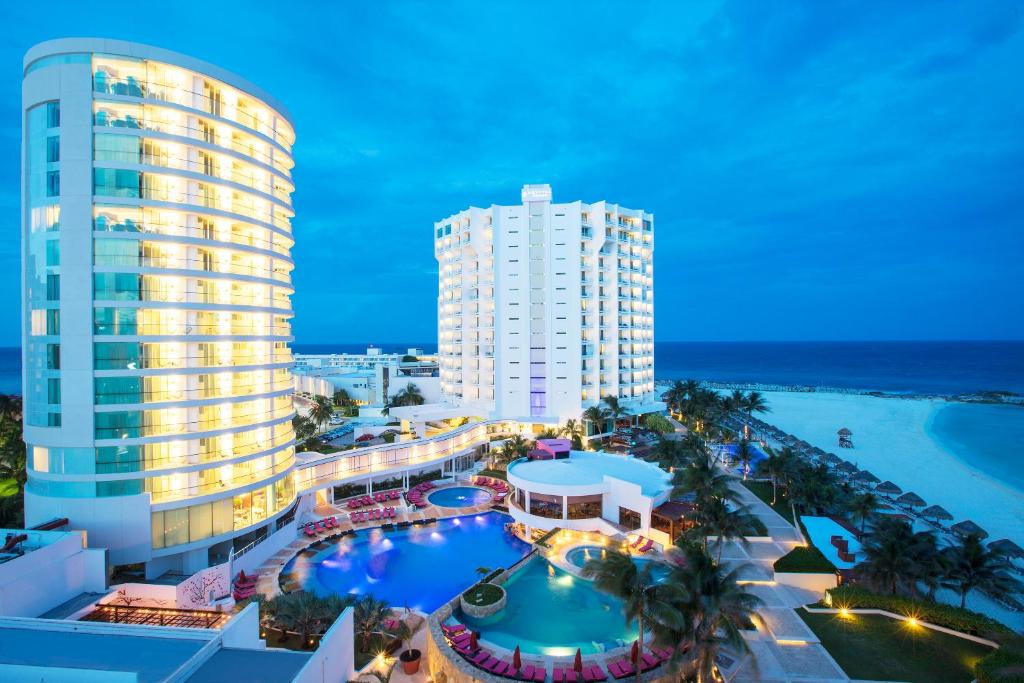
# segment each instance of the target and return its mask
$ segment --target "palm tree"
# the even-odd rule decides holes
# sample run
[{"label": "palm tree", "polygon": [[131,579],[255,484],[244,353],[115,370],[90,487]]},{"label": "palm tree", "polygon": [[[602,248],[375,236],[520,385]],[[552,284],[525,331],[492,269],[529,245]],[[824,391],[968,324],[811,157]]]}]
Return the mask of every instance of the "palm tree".
[{"label": "palm tree", "polygon": [[756,469],[760,473],[769,477],[771,481],[773,489],[773,494],[772,505],[774,506],[777,502],[778,484],[785,476],[791,464],[797,458],[794,452],[790,447],[785,447],[779,451],[769,448],[767,449],[766,458],[759,461]]},{"label": "palm tree", "polygon": [[583,439],[585,432],[582,422],[569,418],[559,431],[560,435],[564,436],[570,439],[574,450],[582,450],[583,446]]},{"label": "palm tree", "polygon": [[[623,602],[623,609],[627,625],[636,622],[638,630],[638,641],[642,646],[645,641],[645,633],[648,623],[655,622],[682,628],[681,614],[671,604],[682,599],[682,593],[669,582],[658,582],[654,577],[652,569],[653,562],[645,562],[640,568],[629,555],[610,549],[603,557],[588,560],[582,570],[582,576],[593,580],[595,588],[618,598]],[[640,676],[640,667],[636,666],[636,681]]]},{"label": "palm tree", "polygon": [[312,436],[316,431],[316,426],[308,417],[298,414],[296,414],[292,421],[294,432],[297,440],[302,441]]},{"label": "palm tree", "polygon": [[384,620],[389,617],[391,609],[387,603],[370,595],[366,595],[355,603],[353,612],[354,632],[361,639],[363,652],[369,651],[370,641],[373,635],[381,630]]},{"label": "palm tree", "polygon": [[584,421],[589,421],[594,427],[594,434],[600,434],[604,433],[606,424],[610,416],[610,412],[598,405],[587,407],[582,416]]},{"label": "palm tree", "polygon": [[342,408],[348,407],[352,405],[353,401],[348,392],[343,388],[335,390],[333,397],[333,402],[335,406]]},{"label": "palm tree", "polygon": [[948,563],[947,578],[943,585],[957,591],[960,596],[960,607],[965,608],[967,597],[971,590],[978,588],[998,594],[1012,593],[1020,589],[1020,583],[1004,572],[1005,562],[999,555],[982,545],[980,537],[975,534],[970,534],[957,545],[944,548],[943,553]]},{"label": "palm tree", "polygon": [[874,516],[880,504],[878,497],[873,493],[869,492],[865,492],[854,497],[849,504],[849,510],[854,520],[860,520],[860,530],[863,535],[866,522]]},{"label": "palm tree", "polygon": [[751,527],[751,515],[744,509],[731,511],[722,499],[714,499],[703,507],[698,513],[698,523],[702,528],[706,546],[708,536],[717,536],[717,548],[716,563],[720,564],[723,550],[726,544],[731,541],[739,540],[745,548],[749,545],[746,536]]},{"label": "palm tree", "polygon": [[613,420],[613,424],[622,418],[631,416],[631,412],[624,406],[620,404],[618,397],[611,395],[603,397],[602,401],[605,403],[609,417]]},{"label": "palm tree", "polygon": [[743,479],[746,480],[750,469],[750,465],[755,455],[748,439],[742,437],[737,444],[737,459],[743,466]]},{"label": "palm tree", "polygon": [[22,415],[22,402],[20,396],[9,394],[0,394],[0,421],[4,421],[9,417],[16,421],[20,420]]},{"label": "palm tree", "polygon": [[672,496],[680,496],[693,492],[698,510],[715,500],[721,500],[733,502],[738,502],[738,493],[730,486],[735,477],[720,472],[707,461],[698,460],[683,468],[676,471],[673,477],[673,487]]},{"label": "palm tree", "polygon": [[753,413],[766,413],[770,411],[767,401],[761,393],[756,391],[751,391],[746,396],[741,406],[746,414],[747,420],[747,427],[749,430],[749,423],[752,417]]},{"label": "palm tree", "polygon": [[317,429],[321,429],[328,424],[333,416],[333,405],[331,400],[325,396],[321,395],[316,395],[313,400],[308,416],[311,421],[316,425]]},{"label": "palm tree", "polygon": [[869,581],[895,595],[899,586],[914,575],[914,561],[912,556],[907,550],[914,542],[914,535],[909,523],[899,519],[887,517],[879,521],[870,533],[865,536],[862,546],[865,558],[857,567]]},{"label": "palm tree", "polygon": [[679,413],[681,406],[685,400],[685,388],[684,383],[680,380],[675,380],[671,386],[662,394],[661,398],[665,401],[670,413]]},{"label": "palm tree", "polygon": [[279,595],[273,602],[274,606],[275,621],[285,629],[300,633],[302,637],[302,647],[306,647],[309,636],[329,617],[324,600],[311,593],[303,591]]},{"label": "palm tree", "polygon": [[389,405],[393,407],[411,406],[424,404],[425,400],[419,387],[410,381],[405,387],[392,396]]},{"label": "palm tree", "polygon": [[521,435],[516,434],[508,438],[500,448],[492,452],[492,462],[497,466],[505,466],[517,459],[525,456],[534,445]]},{"label": "palm tree", "polygon": [[[726,571],[698,546],[689,545],[684,549],[685,561],[675,564],[666,581],[681,590],[685,597],[683,603],[675,605],[677,612],[688,616],[687,630],[676,634],[681,639],[671,643],[691,642],[693,646],[687,656],[696,659],[696,680],[700,683],[714,680],[715,661],[722,647],[727,646],[738,652],[745,653],[749,650],[741,631],[750,624],[751,617],[762,601],[737,582],[741,566]],[[665,636],[672,635],[671,628],[655,631],[655,641],[666,645]]]}]

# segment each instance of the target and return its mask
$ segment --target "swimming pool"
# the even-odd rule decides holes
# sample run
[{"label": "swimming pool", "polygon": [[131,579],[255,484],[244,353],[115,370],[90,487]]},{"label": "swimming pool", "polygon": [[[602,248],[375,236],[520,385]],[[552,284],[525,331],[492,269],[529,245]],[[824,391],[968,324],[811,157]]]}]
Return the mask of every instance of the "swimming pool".
[{"label": "swimming pool", "polygon": [[[809,535],[811,543],[821,551],[827,559],[840,569],[852,568],[858,560],[856,556],[861,550],[861,545],[852,534],[830,518],[824,517],[801,516],[801,520]],[[840,559],[836,548],[831,544],[830,540],[832,535],[839,535],[848,541],[848,549],[855,557],[855,562],[847,562]]]},{"label": "swimming pool", "polygon": [[566,553],[565,558],[567,562],[582,569],[588,560],[593,559],[602,558],[607,554],[607,549],[603,547],[595,545],[582,545],[571,549]]},{"label": "swimming pool", "polygon": [[355,536],[347,536],[319,553],[298,555],[287,563],[281,575],[291,574],[303,588],[319,595],[370,594],[396,607],[406,607],[431,612],[479,580],[478,567],[508,567],[529,553],[531,546],[503,530],[511,518],[501,513],[489,512],[443,520],[434,524],[384,532],[379,529],[361,531]]},{"label": "swimming pool", "polygon": [[432,492],[428,495],[428,501],[436,506],[451,508],[470,507],[490,502],[492,493],[480,488],[468,486],[459,486],[439,490]]},{"label": "swimming pool", "polygon": [[534,557],[518,569],[504,585],[507,592],[507,606],[495,615],[482,619],[475,619],[459,611],[455,617],[472,629],[480,631],[481,638],[495,645],[512,650],[518,645],[523,653],[559,656],[573,655],[578,647],[586,655],[629,645],[637,638],[637,630],[625,624],[621,601],[596,589],[590,581],[576,577],[555,567],[542,557]]}]

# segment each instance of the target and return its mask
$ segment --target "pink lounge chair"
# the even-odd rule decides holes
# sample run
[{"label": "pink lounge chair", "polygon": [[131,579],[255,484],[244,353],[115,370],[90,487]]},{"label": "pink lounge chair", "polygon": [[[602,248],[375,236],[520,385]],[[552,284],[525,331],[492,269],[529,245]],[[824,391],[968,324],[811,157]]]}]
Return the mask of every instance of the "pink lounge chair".
[{"label": "pink lounge chair", "polygon": [[487,660],[492,658],[490,652],[482,650],[470,659],[471,663],[478,666]]},{"label": "pink lounge chair", "polygon": [[316,531],[310,526],[304,526],[303,529],[303,533],[308,537],[312,537],[316,536]]},{"label": "pink lounge chair", "polygon": [[650,653],[646,652],[640,652],[641,668],[642,671],[647,671],[660,665],[661,661],[656,657]]},{"label": "pink lounge chair", "polygon": [[490,652],[482,651],[485,656],[481,659],[478,657],[474,659],[475,664],[480,668],[489,671],[489,667],[495,666],[498,661]]},{"label": "pink lounge chair", "polygon": [[648,539],[645,545],[636,550],[641,553],[646,553],[650,551],[654,547],[654,543],[652,540]]},{"label": "pink lounge chair", "polygon": [[466,631],[466,627],[462,624],[449,625],[443,624],[441,626],[442,631],[447,635],[461,632]]},{"label": "pink lounge chair", "polygon": [[631,663],[627,659],[622,659],[608,664],[608,669],[616,679],[619,679],[634,675],[635,669]]},{"label": "pink lounge chair", "polygon": [[487,669],[488,671],[497,675],[503,675],[510,667],[511,669],[511,664],[502,660],[496,660],[496,662],[491,664]]},{"label": "pink lounge chair", "polygon": [[521,670],[520,670],[518,678],[521,680],[532,681],[535,683],[543,683],[546,677],[546,668],[542,666],[537,666],[530,664],[525,664]]},{"label": "pink lounge chair", "polygon": [[607,680],[608,676],[600,666],[596,664],[590,664],[589,667],[591,678],[590,680],[598,682],[602,682]]},{"label": "pink lounge chair", "polygon": [[641,536],[637,536],[636,540],[633,543],[629,544],[629,548],[636,548],[641,544],[645,537]]}]

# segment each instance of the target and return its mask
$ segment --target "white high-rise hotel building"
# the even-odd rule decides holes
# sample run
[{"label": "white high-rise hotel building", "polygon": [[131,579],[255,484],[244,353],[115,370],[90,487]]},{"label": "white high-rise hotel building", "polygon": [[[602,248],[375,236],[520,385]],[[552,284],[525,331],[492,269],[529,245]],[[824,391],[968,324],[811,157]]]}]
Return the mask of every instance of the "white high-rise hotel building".
[{"label": "white high-rise hotel building", "polygon": [[545,423],[579,419],[582,410],[608,395],[617,397],[636,414],[662,408],[654,393],[653,322],[653,215],[607,202],[553,204],[549,185],[525,185],[520,205],[470,208],[435,223],[435,255],[439,263],[438,332],[441,391],[446,400],[476,415]]},{"label": "white high-rise hotel building", "polygon": [[226,555],[228,550],[273,532],[295,504],[290,318],[293,127],[282,105],[253,85],[214,66],[165,50],[110,39],[64,39],[39,44],[26,54],[23,87],[23,324],[25,440],[28,448],[27,525],[67,516],[73,529],[86,529],[91,547],[108,547],[110,564],[145,563],[149,576],[172,570],[190,572]]}]

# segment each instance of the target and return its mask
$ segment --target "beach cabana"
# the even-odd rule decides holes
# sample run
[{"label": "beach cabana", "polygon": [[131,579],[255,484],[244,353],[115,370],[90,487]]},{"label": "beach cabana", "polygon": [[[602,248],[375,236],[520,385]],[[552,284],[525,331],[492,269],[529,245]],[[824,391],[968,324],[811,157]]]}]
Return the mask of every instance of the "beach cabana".
[{"label": "beach cabana", "polygon": [[836,469],[841,472],[850,475],[858,471],[857,467],[848,461],[844,461],[837,465]]},{"label": "beach cabana", "polygon": [[853,448],[852,437],[852,431],[845,427],[843,427],[837,432],[838,438],[838,446],[845,448]]},{"label": "beach cabana", "polygon": [[853,480],[870,484],[880,483],[880,480],[868,470],[862,470],[853,475]]},{"label": "beach cabana", "polygon": [[961,537],[966,537],[974,534],[983,540],[988,537],[988,533],[973,521],[967,520],[953,525],[949,528],[953,533]]},{"label": "beach cabana", "polygon": [[933,505],[924,509],[921,514],[925,517],[935,519],[936,521],[943,520],[952,520],[953,516],[949,512],[939,505]]},{"label": "beach cabana", "polygon": [[844,461],[841,458],[833,453],[825,453],[824,459],[827,463],[834,466]]},{"label": "beach cabana", "polygon": [[1018,545],[1011,540],[1007,539],[1001,539],[986,544],[991,551],[1009,558],[1024,558],[1024,550]]},{"label": "beach cabana", "polygon": [[902,489],[894,483],[890,481],[885,481],[875,486],[875,491],[884,495],[895,496],[902,493]]},{"label": "beach cabana", "polygon": [[907,492],[897,498],[895,502],[899,505],[902,505],[910,507],[923,507],[927,505],[925,500],[913,492]]}]

